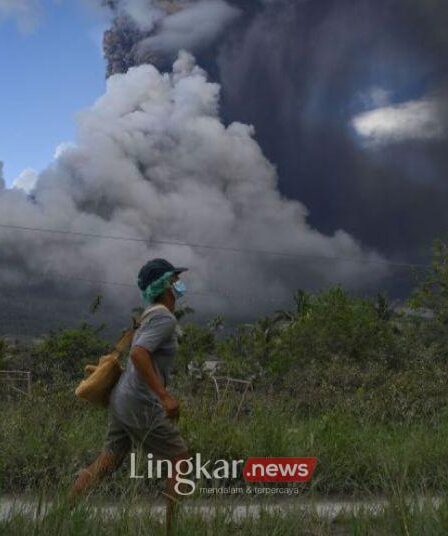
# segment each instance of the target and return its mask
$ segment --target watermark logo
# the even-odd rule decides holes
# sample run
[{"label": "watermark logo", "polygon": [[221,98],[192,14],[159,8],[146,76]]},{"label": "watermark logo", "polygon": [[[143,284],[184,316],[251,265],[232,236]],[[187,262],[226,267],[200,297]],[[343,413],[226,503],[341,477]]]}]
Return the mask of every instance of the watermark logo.
[{"label": "watermark logo", "polygon": [[178,461],[174,463],[170,460],[155,459],[151,453],[147,455],[145,472],[139,472],[136,452],[131,454],[130,478],[135,479],[160,479],[166,477],[175,479],[175,492],[180,495],[191,495],[195,492],[197,483],[201,479],[218,481],[244,478],[247,483],[270,483],[293,482],[302,483],[310,481],[314,473],[318,458],[297,458],[293,457],[269,458],[250,457],[246,460],[226,460],[222,459],[212,462],[211,460],[203,461],[200,452],[193,457]]},{"label": "watermark logo", "polygon": [[309,458],[280,457],[278,458],[259,458],[251,457],[246,462],[243,469],[243,475],[246,481],[254,483],[265,482],[296,482],[298,483],[310,481],[314,473],[317,462],[317,458],[313,457]]}]

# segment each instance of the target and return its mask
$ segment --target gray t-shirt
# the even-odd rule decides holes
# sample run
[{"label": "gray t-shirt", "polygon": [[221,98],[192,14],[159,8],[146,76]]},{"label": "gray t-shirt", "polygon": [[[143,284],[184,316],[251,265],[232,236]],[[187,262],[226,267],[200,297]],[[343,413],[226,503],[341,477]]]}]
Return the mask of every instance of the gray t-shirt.
[{"label": "gray t-shirt", "polygon": [[[126,367],[112,393],[110,399],[110,410],[120,420],[128,426],[142,428],[150,426],[154,420],[154,416],[161,407],[160,402],[156,394],[151,391],[148,385],[133,364],[132,360],[128,358]],[[177,321],[174,315],[165,307],[159,306],[144,313],[144,318],[141,325],[136,332],[133,339],[131,348],[138,346],[142,347],[150,352],[154,366],[162,382],[166,386],[173,368],[175,355],[177,348],[177,337],[176,333]]]}]

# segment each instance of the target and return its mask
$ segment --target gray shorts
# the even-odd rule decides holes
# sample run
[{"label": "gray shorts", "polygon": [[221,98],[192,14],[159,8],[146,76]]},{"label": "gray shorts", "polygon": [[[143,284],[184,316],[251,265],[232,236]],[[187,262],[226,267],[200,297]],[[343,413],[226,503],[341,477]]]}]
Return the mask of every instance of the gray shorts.
[{"label": "gray shorts", "polygon": [[175,423],[171,420],[162,412],[154,416],[154,421],[149,428],[138,428],[133,426],[129,426],[124,423],[115,415],[113,411],[109,410],[108,428],[106,442],[104,450],[111,452],[120,456],[124,456],[130,452],[132,447],[141,448],[144,452],[153,454],[156,458],[165,459],[173,459],[187,452],[188,448],[179,431]]}]

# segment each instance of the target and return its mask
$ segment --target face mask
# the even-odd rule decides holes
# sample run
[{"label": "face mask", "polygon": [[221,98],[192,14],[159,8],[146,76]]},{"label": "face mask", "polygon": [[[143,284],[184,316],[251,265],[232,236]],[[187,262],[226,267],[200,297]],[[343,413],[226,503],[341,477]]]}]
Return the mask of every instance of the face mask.
[{"label": "face mask", "polygon": [[183,281],[177,280],[179,281],[174,282],[172,286],[173,291],[176,299],[183,297],[187,289]]}]

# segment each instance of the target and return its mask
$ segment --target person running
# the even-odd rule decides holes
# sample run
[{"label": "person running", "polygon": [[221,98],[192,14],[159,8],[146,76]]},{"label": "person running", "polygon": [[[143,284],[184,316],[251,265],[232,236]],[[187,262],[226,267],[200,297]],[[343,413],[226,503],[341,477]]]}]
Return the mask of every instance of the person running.
[{"label": "person running", "polygon": [[167,390],[170,374],[173,368],[177,345],[176,329],[178,324],[174,313],[176,300],[184,294],[185,286],[178,276],[188,269],[175,267],[165,259],[155,259],[146,263],[141,269],[138,276],[138,283],[144,302],[147,307],[142,316],[142,321],[133,338],[127,365],[110,396],[109,406],[107,438],[103,450],[91,465],[81,470],[71,490],[70,496],[74,499],[85,494],[90,488],[119,467],[134,445],[142,448],[144,452],[151,452],[155,457],[172,461],[173,472],[166,485],[167,508],[166,513],[168,530],[170,529],[176,497],[175,487],[176,479],[176,463],[188,458],[188,448],[175,422],[179,416],[179,403]]}]

